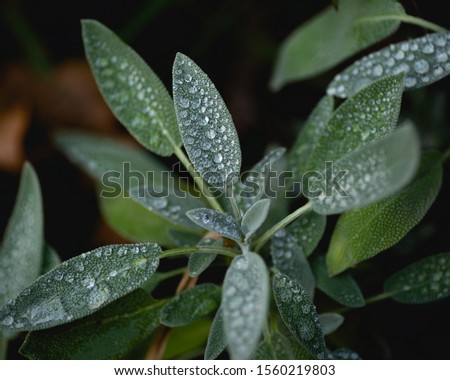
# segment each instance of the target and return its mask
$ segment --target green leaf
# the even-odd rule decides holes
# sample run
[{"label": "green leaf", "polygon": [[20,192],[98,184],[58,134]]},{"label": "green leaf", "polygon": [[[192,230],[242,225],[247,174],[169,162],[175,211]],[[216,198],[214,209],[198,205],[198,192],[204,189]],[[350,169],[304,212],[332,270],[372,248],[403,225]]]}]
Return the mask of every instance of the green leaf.
[{"label": "green leaf", "polygon": [[156,243],[142,243],[140,244],[114,245],[102,247],[75,257],[64,262],[42,276],[0,311],[0,329],[22,331],[43,329],[63,324],[89,315],[101,308],[136,289],[153,275],[159,263],[158,257],[162,250]]},{"label": "green leaf", "polygon": [[206,208],[199,208],[187,212],[187,216],[195,223],[199,226],[205,229],[219,234],[227,238],[237,241],[241,241],[241,231],[240,227],[237,223],[234,218],[230,216],[214,210]]},{"label": "green leaf", "polygon": [[292,351],[293,349],[294,359],[297,360],[314,360],[318,358],[309,352],[302,343],[295,339],[291,337],[288,338]]},{"label": "green leaf", "polygon": [[41,192],[38,178],[32,166],[27,162],[23,166],[18,193],[12,214],[9,220],[4,234],[2,246],[0,249],[0,307],[3,307],[9,299],[16,297],[22,290],[33,282],[41,273],[43,258],[43,210]]},{"label": "green leaf", "polygon": [[277,90],[287,83],[311,77],[327,70],[369,46],[383,39],[396,31],[401,22],[394,17],[404,15],[404,9],[398,2],[390,0],[342,0],[339,4],[339,11],[329,6],[306,23],[293,31],[283,43],[279,51],[270,85],[273,90]]},{"label": "green leaf", "polygon": [[255,360],[291,360],[295,359],[293,350],[290,344],[289,339],[277,332],[275,332],[270,335],[259,346],[253,358]]},{"label": "green leaf", "polygon": [[207,283],[207,284],[198,285],[177,295],[166,304],[161,311],[160,318],[160,322],[165,325],[171,327],[177,327],[192,324],[218,308],[220,304],[220,300],[221,288],[216,285]]},{"label": "green leaf", "polygon": [[246,212],[242,218],[241,227],[242,231],[245,235],[245,239],[247,240],[254,235],[256,231],[260,228],[265,221],[268,215],[271,203],[270,199],[262,199],[253,204]]},{"label": "green leaf", "polygon": [[297,181],[301,180],[303,175],[308,171],[315,168],[311,168],[312,164],[311,162],[312,154],[317,147],[322,136],[327,129],[329,129],[327,123],[331,116],[334,108],[334,101],[332,96],[324,96],[319,102],[313,110],[305,123],[305,125],[288,154],[287,171],[291,171],[293,174],[293,180]]},{"label": "green leaf", "polygon": [[176,114],[181,135],[185,149],[195,169],[208,184],[221,186],[227,181],[239,175],[241,164],[241,153],[238,136],[230,114],[221,96],[209,78],[191,59],[178,52],[173,67],[173,94]]},{"label": "green leaf", "polygon": [[224,328],[223,314],[221,308],[219,308],[216,313],[215,317],[212,324],[207,343],[205,350],[204,357],[205,360],[213,360],[217,358],[225,349],[227,344],[226,339]]},{"label": "green leaf", "polygon": [[174,189],[171,184],[162,195],[159,190],[152,187],[137,187],[130,189],[129,193],[132,199],[140,204],[150,211],[158,215],[176,225],[197,229],[198,227],[186,216],[186,212],[193,209],[200,208],[205,204],[198,198],[197,198],[185,191],[177,190],[177,194]]},{"label": "green leaf", "polygon": [[359,92],[339,106],[334,112],[322,132],[315,149],[311,153],[308,170],[323,170],[327,161],[335,161],[366,144],[390,133],[397,125],[403,91],[403,81],[404,73],[382,78]]},{"label": "green leaf", "polygon": [[[317,188],[320,195],[312,199],[312,209],[321,214],[336,214],[356,208],[363,207],[389,196],[398,191],[410,182],[415,173],[419,163],[420,155],[420,142],[416,132],[410,124],[382,138],[363,146],[359,149],[348,154],[335,162],[329,170],[322,173],[317,182]],[[340,174],[346,174],[338,181]]]},{"label": "green leaf", "polygon": [[385,292],[390,294],[393,299],[399,302],[411,304],[417,304],[429,302],[442,299],[450,296],[450,253],[447,252],[425,258],[408,266],[390,277],[385,283],[384,288]]},{"label": "green leaf", "polygon": [[121,358],[138,344],[150,336],[159,325],[159,313],[164,301],[156,301],[150,298],[145,291],[138,289],[91,315],[87,317],[71,323],[49,329],[29,333],[20,349],[20,353],[31,360],[100,360]]},{"label": "green leaf", "polygon": [[324,335],[328,335],[332,333],[338,329],[342,324],[344,321],[344,317],[341,315],[337,313],[323,313],[318,315],[319,321]]},{"label": "green leaf", "polygon": [[308,295],[312,299],[314,295],[315,283],[315,279],[303,250],[296,237],[291,234],[288,229],[281,229],[271,238],[271,247],[270,252],[274,266],[281,272],[294,279],[302,285]]},{"label": "green leaf", "polygon": [[195,233],[190,231],[186,231],[173,229],[169,229],[167,232],[170,239],[174,242],[176,246],[181,247],[188,247],[197,245],[202,236],[198,233]]},{"label": "green leaf", "polygon": [[143,149],[138,146],[133,146],[127,143],[103,136],[89,133],[64,131],[57,134],[55,140],[56,144],[67,156],[70,160],[80,167],[95,180],[99,183],[104,183],[113,188],[121,188],[126,191],[131,187],[138,185],[142,186],[148,184],[154,185],[156,188],[160,188],[163,182],[162,172],[167,172],[168,168],[149,154]]},{"label": "green leaf", "polygon": [[130,198],[119,196],[112,198],[98,197],[99,204],[102,215],[108,225],[115,231],[122,236],[133,241],[141,242],[152,241],[164,246],[174,246],[168,234],[169,229],[174,229],[176,226],[159,216],[150,212]]},{"label": "green leaf", "polygon": [[234,258],[226,274],[223,286],[222,301],[221,309],[222,308],[226,338],[230,355],[232,359],[247,359],[251,356],[259,341],[262,331],[263,326],[266,321],[269,302],[269,276],[266,265],[260,256],[252,252]]},{"label": "green leaf", "polygon": [[[189,273],[191,277],[195,277],[199,276],[202,272],[208,268],[210,264],[214,261],[217,255],[216,253],[200,252],[196,252],[189,255],[188,267]],[[223,246],[223,239],[215,239],[207,237],[202,239],[198,244],[198,246]]]},{"label": "green leaf", "polygon": [[61,264],[61,259],[57,253],[52,247],[47,244],[44,244],[43,253],[42,252],[43,258],[43,260],[41,274],[44,274],[60,264]]},{"label": "green leaf", "polygon": [[287,229],[288,233],[295,238],[297,242],[302,248],[305,255],[308,256],[314,251],[321,239],[325,231],[326,223],[326,216],[318,214],[314,212],[309,212],[300,218],[299,218],[289,225]]},{"label": "green leaf", "polygon": [[116,117],[141,144],[152,152],[162,156],[170,156],[181,144],[181,140],[177,126],[172,99],[160,80],[138,54],[122,41],[110,30],[99,22],[92,20],[82,20],[82,27],[83,41],[87,58],[98,86],[106,102]]},{"label": "green leaf", "polygon": [[207,340],[211,325],[211,319],[203,319],[199,321],[187,326],[173,328],[169,337],[167,347],[162,359],[164,360],[183,359],[193,359],[201,356],[205,344]]},{"label": "green leaf", "polygon": [[269,198],[270,190],[275,190],[271,187],[271,177],[269,173],[273,172],[275,162],[276,163],[282,158],[286,150],[285,148],[276,148],[271,150],[256,164],[252,168],[241,175],[241,180],[233,184],[233,191],[234,197],[239,208],[242,212],[246,212],[254,203],[263,198]]},{"label": "green leaf", "polygon": [[433,203],[440,189],[442,181],[442,167],[438,153],[428,153],[423,156],[420,168],[413,182],[400,192],[388,198],[363,208],[351,211],[340,217],[333,233],[327,255],[328,268],[331,274],[338,273],[355,264],[372,257],[400,241],[424,216]]},{"label": "green leaf", "polygon": [[340,348],[342,349],[335,350],[334,352],[330,353],[327,355],[327,359],[332,360],[360,360],[361,358],[357,353],[345,348]]},{"label": "green leaf", "polygon": [[281,273],[277,273],[273,279],[273,292],[276,303],[282,319],[295,338],[301,342],[309,352],[319,359],[325,358],[326,349],[323,335],[315,307],[303,288],[299,283],[287,276]]},{"label": "green leaf", "polygon": [[345,306],[354,308],[355,307],[360,307],[364,306],[365,302],[364,298],[358,285],[351,275],[348,273],[344,273],[333,277],[329,277],[326,265],[325,256],[320,255],[314,258],[312,262],[312,267],[316,280],[317,287],[331,298],[336,301]]},{"label": "green leaf", "polygon": [[405,72],[405,78],[404,84],[406,91],[426,86],[443,78],[450,73],[450,62],[448,49],[450,45],[450,32],[444,31],[397,43],[370,54],[357,61],[335,77],[328,87],[327,91],[329,95],[334,95],[343,98],[350,96],[380,77],[396,73]]}]

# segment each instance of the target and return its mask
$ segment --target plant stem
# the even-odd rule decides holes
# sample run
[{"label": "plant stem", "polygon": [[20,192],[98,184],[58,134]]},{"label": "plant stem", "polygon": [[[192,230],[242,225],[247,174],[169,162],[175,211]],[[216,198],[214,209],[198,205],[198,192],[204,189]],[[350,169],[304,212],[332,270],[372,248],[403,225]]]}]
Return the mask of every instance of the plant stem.
[{"label": "plant stem", "polygon": [[255,247],[255,251],[259,251],[270,238],[277,232],[291,223],[302,215],[310,211],[313,203],[309,202],[306,204],[287,216],[264,233],[256,242]]},{"label": "plant stem", "polygon": [[185,268],[181,267],[170,271],[164,272],[159,272],[160,276],[160,277],[162,280],[166,280],[176,276],[181,275],[185,272]]},{"label": "plant stem", "polygon": [[232,208],[233,214],[236,220],[239,222],[241,221],[241,213],[235,199],[233,189],[233,184],[231,180],[226,186],[226,194]]},{"label": "plant stem", "polygon": [[218,254],[230,257],[234,257],[240,254],[239,252],[233,249],[228,248],[224,247],[214,246],[194,246],[190,247],[175,248],[164,251],[158,258],[163,258],[176,256],[199,252],[212,253]]},{"label": "plant stem", "polygon": [[224,211],[222,207],[217,200],[212,194],[203,180],[200,175],[196,172],[188,158],[182,150],[178,146],[174,145],[174,152],[177,157],[190,174],[198,187],[211,206],[218,211],[222,212]]},{"label": "plant stem", "polygon": [[402,15],[390,15],[370,17],[366,17],[359,19],[359,22],[375,22],[389,20],[397,20],[402,22],[420,26],[429,30],[436,32],[440,32],[446,29],[441,26],[418,17],[413,16],[406,14]]}]

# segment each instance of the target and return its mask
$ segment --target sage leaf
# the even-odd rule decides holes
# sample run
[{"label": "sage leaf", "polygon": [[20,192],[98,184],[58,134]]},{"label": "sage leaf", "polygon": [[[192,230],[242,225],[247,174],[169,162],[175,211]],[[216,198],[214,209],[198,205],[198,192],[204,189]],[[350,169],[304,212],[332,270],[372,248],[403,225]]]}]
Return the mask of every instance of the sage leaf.
[{"label": "sage leaf", "polygon": [[362,358],[355,352],[345,348],[335,350],[327,355],[327,359],[332,360],[359,360]]},{"label": "sage leaf", "polygon": [[234,258],[225,276],[222,295],[222,309],[226,339],[230,355],[232,359],[248,359],[255,349],[259,341],[262,331],[263,326],[266,320],[269,303],[269,276],[266,265],[260,256],[252,252]]},{"label": "sage leaf", "polygon": [[[336,214],[356,208],[363,207],[389,196],[398,191],[410,182],[418,167],[420,156],[420,141],[413,127],[409,124],[392,133],[366,145],[346,155],[334,163],[327,174],[327,170],[319,176],[320,179],[316,182],[319,195],[312,199],[312,209],[321,214]],[[342,178],[336,184],[336,178],[343,174]]]},{"label": "sage leaf", "polygon": [[198,244],[199,244],[199,240],[201,239],[201,235],[200,234],[189,231],[171,229],[167,231],[170,238],[175,244],[176,246],[181,247],[185,247],[194,246]]},{"label": "sage leaf", "polygon": [[324,335],[328,335],[332,333],[338,329],[342,324],[344,321],[344,317],[341,315],[337,313],[323,313],[318,315],[319,321]]},{"label": "sage leaf", "polygon": [[304,174],[310,170],[313,170],[311,161],[312,154],[317,147],[322,136],[328,127],[327,123],[331,116],[334,108],[334,99],[330,96],[324,96],[319,102],[313,110],[305,123],[305,125],[288,154],[287,172],[288,171],[292,172],[293,180],[301,180]]},{"label": "sage leaf", "polygon": [[48,245],[49,244],[44,244],[43,253],[42,252],[43,258],[43,260],[41,274],[44,274],[60,264],[61,264],[61,260],[55,249]]},{"label": "sage leaf", "polygon": [[365,302],[363,295],[357,283],[349,273],[343,273],[330,278],[326,266],[325,256],[321,255],[314,258],[312,262],[312,267],[316,280],[316,286],[331,298],[337,302],[345,306],[354,308],[364,306]]},{"label": "sage leaf", "polygon": [[271,238],[271,247],[270,252],[274,266],[282,273],[283,273],[294,279],[302,285],[308,295],[312,299],[314,295],[315,283],[315,279],[302,247],[298,242],[296,237],[289,233],[289,229],[281,229]]},{"label": "sage leaf", "polygon": [[262,226],[266,219],[268,215],[270,208],[271,201],[268,199],[261,199],[255,203],[247,210],[242,219],[241,226],[242,231],[245,236],[246,241],[255,234],[258,229]]},{"label": "sage leaf", "polygon": [[132,199],[140,204],[150,211],[173,223],[173,224],[191,228],[198,229],[198,226],[195,224],[186,216],[186,212],[190,210],[202,207],[204,204],[200,199],[195,197],[188,192],[178,189],[178,194],[173,186],[169,186],[162,195],[161,192],[150,187],[135,187],[130,189],[129,193]]},{"label": "sage leaf", "polygon": [[309,21],[292,32],[283,43],[279,51],[270,85],[273,90],[277,90],[287,83],[297,80],[305,79],[323,72],[343,61],[347,58],[394,33],[401,23],[395,17],[405,15],[402,5],[396,1],[388,0],[341,0],[338,11],[331,5]]},{"label": "sage leaf", "polygon": [[341,104],[333,113],[324,129],[315,149],[311,154],[308,170],[316,170],[323,171],[326,161],[335,161],[366,144],[390,133],[397,125],[403,91],[403,83],[404,73],[382,78],[362,90]]},{"label": "sage leaf", "polygon": [[329,95],[334,95],[343,98],[350,96],[380,77],[401,72],[405,73],[404,86],[406,91],[426,86],[443,78],[450,73],[450,61],[449,57],[450,35],[449,30],[437,33],[429,34],[419,38],[403,41],[389,46],[376,52],[370,54],[357,61],[335,77],[328,87],[327,91]]},{"label": "sage leaf", "polygon": [[384,290],[386,293],[390,294],[393,299],[399,302],[411,304],[419,304],[442,299],[450,296],[450,253],[447,252],[425,258],[408,266],[390,277],[385,283]]},{"label": "sage leaf", "polygon": [[211,327],[204,355],[204,360],[214,360],[225,350],[226,346],[226,338],[224,329],[224,325],[222,309],[220,307],[217,311]]},{"label": "sage leaf", "polygon": [[[189,273],[191,277],[195,277],[199,276],[202,272],[208,268],[210,264],[214,261],[217,255],[216,253],[200,252],[196,252],[189,255],[188,267]],[[200,246],[223,246],[223,239],[217,239],[205,237],[197,244]]]},{"label": "sage leaf", "polygon": [[160,322],[165,325],[171,327],[177,327],[192,324],[218,308],[220,304],[220,300],[221,288],[213,284],[206,283],[204,284],[198,285],[179,294],[172,298],[162,309],[160,315]]},{"label": "sage leaf", "polygon": [[311,255],[316,248],[322,237],[325,231],[326,223],[326,216],[311,211],[291,223],[287,229],[288,233],[295,238],[297,242],[302,248],[305,256]]},{"label": "sage leaf", "polygon": [[177,126],[172,99],[160,80],[138,54],[122,41],[109,28],[94,20],[82,20],[82,33],[86,56],[98,86],[106,102],[116,117],[141,144],[152,152],[162,156],[170,156],[181,144],[181,139]]},{"label": "sage leaf", "polygon": [[402,239],[424,216],[435,200],[441,186],[443,174],[439,154],[435,153],[427,153],[422,157],[422,161],[415,179],[402,191],[387,198],[364,208],[350,211],[340,217],[333,233],[327,255],[327,263],[330,274],[338,273],[353,265],[376,255],[380,252],[392,246]]},{"label": "sage leaf", "polygon": [[67,323],[91,314],[115,300],[131,292],[150,278],[157,269],[161,249],[156,243],[143,243],[139,244],[115,245],[102,247],[75,257],[64,262],[42,276],[27,288],[16,298],[10,301],[7,306],[0,310],[0,329],[22,331],[43,329]]},{"label": "sage leaf", "polygon": [[253,358],[255,360],[295,360],[294,353],[290,344],[289,339],[277,332],[274,332],[265,340],[259,345],[255,354]]},{"label": "sage leaf", "polygon": [[309,352],[319,359],[325,358],[326,349],[323,335],[314,304],[313,304],[300,283],[281,273],[277,273],[273,279],[273,294],[280,314],[283,321],[295,338],[301,342]]},{"label": "sage leaf", "polygon": [[241,153],[238,136],[230,114],[221,96],[209,78],[191,59],[179,52],[176,56],[173,68],[173,92],[176,115],[183,143],[192,165],[205,181],[212,185],[222,186],[231,179],[239,175],[241,164]]},{"label": "sage leaf", "polygon": [[101,213],[106,223],[121,236],[132,241],[138,242],[153,241],[166,247],[172,247],[174,244],[168,234],[168,231],[178,228],[174,224],[156,214],[149,211],[139,204],[131,199],[127,196],[107,197],[98,196],[98,200]]},{"label": "sage leaf", "polygon": [[232,240],[237,241],[241,241],[241,231],[240,227],[237,223],[234,218],[230,216],[214,210],[206,208],[199,208],[187,212],[187,216],[196,224],[201,227],[207,230],[214,232]]},{"label": "sage leaf", "polygon": [[33,282],[41,273],[43,258],[43,248],[44,244],[43,235],[43,209],[41,192],[38,178],[32,166],[27,162],[23,166],[18,193],[13,210],[5,231],[2,245],[0,249],[0,307],[2,307],[11,299],[17,296],[22,290]]},{"label": "sage leaf", "polygon": [[34,331],[29,333],[20,349],[20,353],[29,359],[36,360],[101,360],[122,358],[138,344],[150,336],[159,327],[159,312],[165,301],[156,301],[149,297],[145,291],[138,289],[112,303],[104,308],[89,316],[65,325],[39,331]]}]

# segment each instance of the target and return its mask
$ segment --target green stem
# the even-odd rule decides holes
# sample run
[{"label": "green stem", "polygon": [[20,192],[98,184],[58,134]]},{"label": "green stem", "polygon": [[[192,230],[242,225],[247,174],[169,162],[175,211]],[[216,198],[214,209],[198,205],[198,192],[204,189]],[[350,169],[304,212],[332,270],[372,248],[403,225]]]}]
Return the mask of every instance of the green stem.
[{"label": "green stem", "polygon": [[402,15],[390,15],[370,17],[364,17],[360,19],[359,18],[359,22],[376,22],[388,20],[397,20],[402,22],[420,26],[427,29],[432,31],[439,32],[446,30],[446,29],[436,24],[411,15],[404,14]]},{"label": "green stem", "polygon": [[239,223],[241,220],[241,213],[235,199],[233,189],[233,184],[231,180],[226,186],[226,193],[230,203],[234,217]]},{"label": "green stem", "polygon": [[230,257],[234,257],[240,254],[239,252],[233,249],[228,248],[224,247],[214,246],[193,246],[191,247],[186,247],[170,249],[163,252],[159,257],[160,258],[172,257],[182,255],[199,252],[208,253],[213,253]]},{"label": "green stem", "polygon": [[259,251],[270,238],[277,232],[291,223],[302,215],[306,213],[311,210],[312,204],[313,203],[309,202],[306,204],[287,216],[268,230],[256,241],[255,247],[255,251]]},{"label": "green stem", "polygon": [[185,268],[183,267],[169,271],[165,272],[159,272],[159,276],[161,279],[162,280],[166,280],[176,276],[184,274],[185,270]]},{"label": "green stem", "polygon": [[188,158],[182,150],[182,149],[175,145],[174,146],[174,152],[177,157],[183,165],[188,171],[194,180],[201,192],[213,208],[220,212],[224,211],[222,207],[217,200],[212,194],[203,180],[200,175],[196,172]]}]

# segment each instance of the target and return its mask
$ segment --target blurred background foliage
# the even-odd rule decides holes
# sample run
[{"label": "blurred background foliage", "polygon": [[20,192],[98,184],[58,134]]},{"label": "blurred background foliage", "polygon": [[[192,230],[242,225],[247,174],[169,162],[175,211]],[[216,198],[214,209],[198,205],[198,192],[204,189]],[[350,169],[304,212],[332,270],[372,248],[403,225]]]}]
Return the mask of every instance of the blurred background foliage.
[{"label": "blurred background foliage", "polygon": [[[60,129],[78,129],[100,133],[133,143],[132,139],[114,118],[99,94],[84,57],[79,20],[85,18],[97,19],[116,32],[142,56],[170,90],[172,62],[177,51],[187,54],[207,72],[225,99],[240,135],[244,168],[248,168],[259,159],[268,145],[290,146],[310,111],[325,92],[326,86],[336,73],[346,67],[355,57],[316,77],[290,84],[274,94],[268,87],[278,47],[291,31],[329,4],[330,0],[158,0],[62,1],[1,0],[0,8],[0,230],[3,231],[12,209],[18,186],[20,170],[25,159],[31,161],[38,173],[44,197],[46,239],[65,259],[98,246],[125,241],[104,223],[100,215],[93,182],[58,152],[52,142],[52,135]],[[450,334],[450,303],[440,302],[416,306],[398,304],[388,301],[346,314],[346,324],[329,338],[331,342],[354,349],[364,358],[385,359],[425,359],[448,358],[448,351],[437,344]],[[449,168],[447,164],[442,190],[436,202],[426,217],[402,242],[373,260],[361,264],[354,273],[366,296],[380,292],[383,281],[388,275],[423,256],[450,250],[449,230]],[[412,119],[420,130],[424,147],[445,150],[450,144],[449,103],[450,83],[448,78],[426,88],[404,94],[402,116]],[[408,13],[448,27],[448,14],[442,8],[442,2],[406,0],[401,2]],[[387,44],[427,33],[417,26],[403,25],[393,36],[360,54],[356,58]],[[325,252],[336,218],[329,218],[327,232],[319,248]],[[319,294],[316,303],[327,308],[327,300]],[[174,164],[174,158],[167,158],[165,163]]]}]

